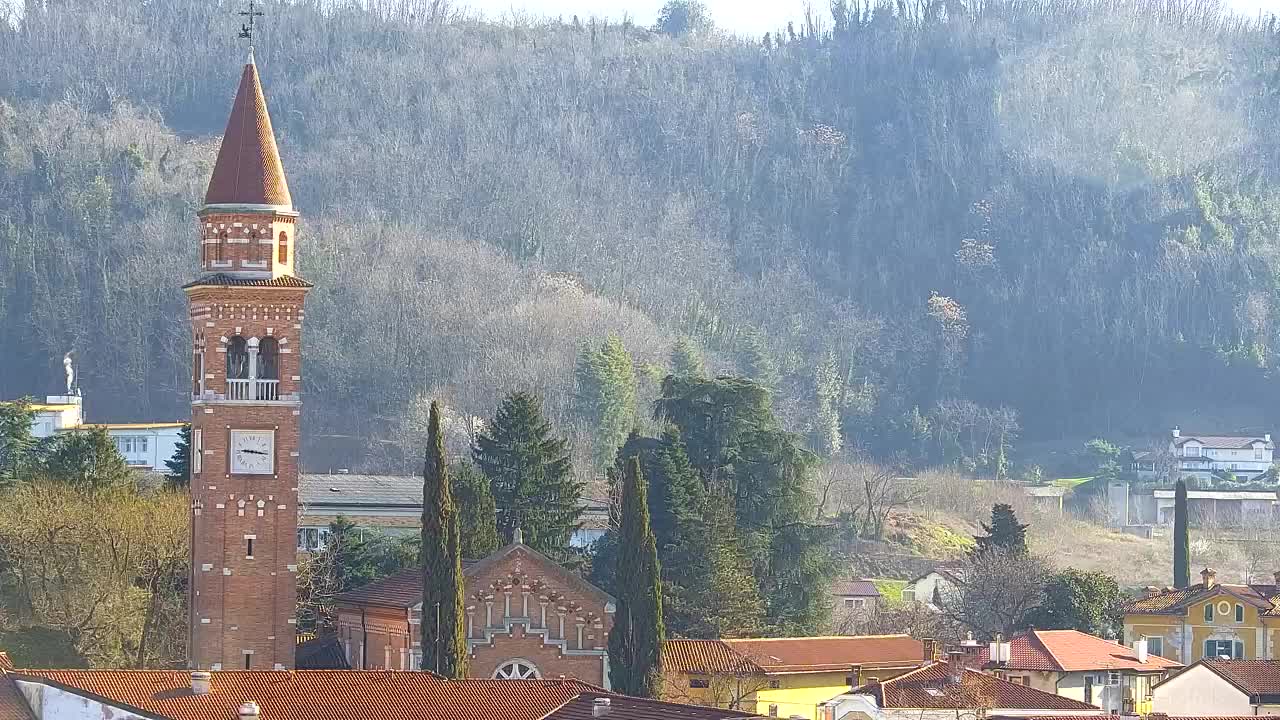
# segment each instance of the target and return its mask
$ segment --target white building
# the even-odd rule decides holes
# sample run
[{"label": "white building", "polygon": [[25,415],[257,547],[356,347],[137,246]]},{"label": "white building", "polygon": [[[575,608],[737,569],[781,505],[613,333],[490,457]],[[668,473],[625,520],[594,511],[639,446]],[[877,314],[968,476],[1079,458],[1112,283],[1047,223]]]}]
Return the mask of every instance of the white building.
[{"label": "white building", "polygon": [[116,423],[88,424],[84,422],[82,397],[78,395],[47,396],[45,402],[29,405],[35,414],[32,423],[32,435],[39,440],[63,433],[99,428],[104,429],[113,440],[118,450],[129,465],[140,470],[154,470],[162,472],[167,469],[165,463],[175,455],[184,423],[178,422],[144,423]]},{"label": "white building", "polygon": [[1184,716],[1280,716],[1280,660],[1242,660],[1204,659],[1153,687],[1153,712]]},{"label": "white building", "polygon": [[[1167,449],[1169,462],[1175,477],[1190,477],[1207,481],[1216,473],[1231,473],[1241,480],[1252,480],[1268,470],[1273,462],[1274,445],[1270,433],[1259,436],[1237,435],[1208,435],[1184,434],[1176,427],[1172,430]],[[1159,472],[1156,453],[1140,453],[1135,459],[1134,468],[1140,476],[1153,477]]]}]

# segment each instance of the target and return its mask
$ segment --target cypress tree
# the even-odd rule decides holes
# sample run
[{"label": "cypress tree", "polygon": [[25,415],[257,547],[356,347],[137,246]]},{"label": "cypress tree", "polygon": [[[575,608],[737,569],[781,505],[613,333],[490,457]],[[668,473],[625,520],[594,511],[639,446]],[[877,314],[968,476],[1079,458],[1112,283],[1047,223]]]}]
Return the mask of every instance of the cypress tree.
[{"label": "cypress tree", "polygon": [[461,553],[464,558],[478,559],[486,557],[496,551],[502,545],[496,527],[496,507],[487,479],[470,463],[460,462],[450,469],[459,516]]},{"label": "cypress tree", "polygon": [[511,542],[516,527],[521,528],[525,544],[558,559],[566,559],[569,540],[579,523],[582,483],[574,478],[567,441],[553,435],[550,424],[543,418],[539,399],[530,393],[518,392],[508,396],[499,407],[496,417],[478,437],[472,456],[476,464],[488,478],[497,513],[497,529],[504,542]]},{"label": "cypress tree", "polygon": [[981,522],[981,527],[988,535],[976,537],[975,553],[981,553],[994,549],[999,549],[1019,554],[1027,554],[1027,548],[1025,532],[1028,525],[1019,523],[1012,506],[1002,503],[993,505],[990,525]]},{"label": "cypress tree", "polygon": [[609,637],[610,676],[614,690],[625,694],[642,697],[657,697],[660,689],[660,671],[661,651],[665,636],[660,568],[654,535],[650,526],[647,490],[638,458],[632,458],[627,464],[623,480],[620,537],[615,575],[616,593],[618,601],[614,625]]},{"label": "cypress tree", "polygon": [[424,468],[421,558],[423,575],[422,634],[422,668],[453,679],[465,677],[468,659],[464,626],[464,592],[460,546],[459,517],[454,503],[445,455],[438,402],[433,401],[430,409],[427,447]]},{"label": "cypress tree", "polygon": [[1188,502],[1186,482],[1180,478],[1175,485],[1175,505],[1173,550],[1174,586],[1179,589],[1190,587],[1189,529],[1188,524]]}]

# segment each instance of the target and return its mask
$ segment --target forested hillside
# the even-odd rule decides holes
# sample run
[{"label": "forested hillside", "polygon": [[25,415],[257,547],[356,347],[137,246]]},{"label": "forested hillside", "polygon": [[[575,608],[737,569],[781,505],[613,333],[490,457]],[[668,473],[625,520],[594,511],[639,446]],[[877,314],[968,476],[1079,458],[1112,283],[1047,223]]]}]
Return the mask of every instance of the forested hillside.
[{"label": "forested hillside", "polygon": [[[302,210],[301,273],[317,284],[307,307],[307,439],[315,451],[335,436],[357,437],[373,451],[352,467],[407,469],[397,443],[428,397],[441,397],[454,414],[486,417],[509,390],[535,390],[555,424],[582,440],[597,427],[580,402],[579,351],[616,333],[637,364],[636,414],[646,419],[678,338],[687,338],[713,369],[739,372],[772,387],[781,419],[825,454],[847,446],[918,462],[963,458],[995,470],[1010,439],[1149,429],[1158,411],[1235,403],[1275,406],[1274,374],[1280,334],[1280,26],[1224,19],[1213,2],[1019,0],[834,6],[821,23],[746,40],[706,32],[683,36],[577,19],[509,27],[456,18],[427,0],[269,3],[257,54],[296,205]],[[186,412],[190,342],[180,286],[197,268],[195,216],[245,52],[234,40],[235,5],[201,0],[29,0],[22,16],[0,24],[0,398],[56,390],[63,353],[76,350],[93,419],[181,417]],[[574,442],[578,457],[591,457],[591,442]]]}]

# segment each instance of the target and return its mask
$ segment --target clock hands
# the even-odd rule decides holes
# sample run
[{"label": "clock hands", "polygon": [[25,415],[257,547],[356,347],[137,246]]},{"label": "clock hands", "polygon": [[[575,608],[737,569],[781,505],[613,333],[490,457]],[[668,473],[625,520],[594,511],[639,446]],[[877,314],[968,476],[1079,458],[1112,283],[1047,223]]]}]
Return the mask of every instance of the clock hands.
[{"label": "clock hands", "polygon": [[268,453],[261,451],[252,450],[246,449],[242,449],[238,452],[244,453],[260,455],[267,455]]}]

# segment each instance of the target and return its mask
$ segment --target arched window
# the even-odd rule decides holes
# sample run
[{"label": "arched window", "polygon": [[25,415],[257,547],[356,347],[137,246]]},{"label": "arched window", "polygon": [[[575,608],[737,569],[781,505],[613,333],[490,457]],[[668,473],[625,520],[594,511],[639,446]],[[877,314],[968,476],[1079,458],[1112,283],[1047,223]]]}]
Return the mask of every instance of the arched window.
[{"label": "arched window", "polygon": [[282,231],[278,237],[278,263],[283,264],[288,263],[289,254],[288,243],[288,238],[286,233]]},{"label": "arched window", "polygon": [[248,260],[255,263],[262,260],[262,255],[261,246],[259,243],[259,233],[255,230],[250,232],[249,239],[249,248],[246,254]]},{"label": "arched window", "polygon": [[518,658],[506,661],[497,667],[493,673],[492,677],[496,679],[540,679],[541,675],[537,667],[530,661]]},{"label": "arched window", "polygon": [[205,338],[203,332],[198,331],[195,335],[195,340],[193,350],[193,379],[192,394],[197,397],[203,395],[204,389],[204,376],[205,372],[204,365]]},{"label": "arched window", "polygon": [[278,363],[279,351],[278,341],[272,337],[265,337],[260,340],[257,367],[257,378],[279,380],[279,367]]},{"label": "arched window", "polygon": [[226,378],[230,380],[241,380],[249,378],[249,361],[248,344],[245,338],[235,335],[227,343],[227,355]]},{"label": "arched window", "polygon": [[214,246],[214,262],[221,262],[224,258],[224,248],[228,240],[228,233],[224,230],[219,236],[218,241]]}]

